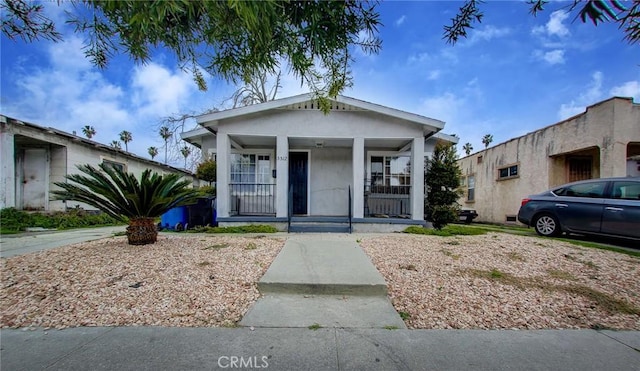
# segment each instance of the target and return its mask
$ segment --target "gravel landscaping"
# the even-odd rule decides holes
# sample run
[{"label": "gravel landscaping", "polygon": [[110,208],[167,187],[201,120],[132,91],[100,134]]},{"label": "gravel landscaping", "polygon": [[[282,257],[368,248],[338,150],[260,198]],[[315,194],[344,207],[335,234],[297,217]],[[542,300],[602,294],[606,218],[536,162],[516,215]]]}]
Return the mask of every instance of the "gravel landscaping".
[{"label": "gravel landscaping", "polygon": [[1,260],[2,288],[0,296],[1,327],[41,327],[60,328],[82,326],[233,326],[259,296],[256,283],[264,273],[284,244],[284,240],[270,237],[206,236],[178,236],[160,234],[157,244],[142,246],[127,245],[126,237],[115,237]]},{"label": "gravel landscaping", "polygon": [[640,329],[640,259],[624,254],[582,247],[556,240],[496,233],[486,235],[447,237],[408,235],[392,235],[362,239],[361,244],[387,282],[394,307],[403,316],[408,327],[416,329],[558,329],[585,328]]},{"label": "gravel landscaping", "polygon": [[[359,239],[360,244],[389,284],[389,293],[395,307],[411,329],[549,329],[582,328],[640,329],[640,258],[613,252],[581,247],[556,240],[496,233],[486,235],[445,237],[401,234],[350,236],[344,238]],[[33,327],[60,328],[80,326],[234,326],[259,296],[256,285],[284,244],[285,238],[260,236],[161,235],[155,245],[129,246],[125,237],[116,237],[1,260],[2,288],[0,295],[1,327]]]}]

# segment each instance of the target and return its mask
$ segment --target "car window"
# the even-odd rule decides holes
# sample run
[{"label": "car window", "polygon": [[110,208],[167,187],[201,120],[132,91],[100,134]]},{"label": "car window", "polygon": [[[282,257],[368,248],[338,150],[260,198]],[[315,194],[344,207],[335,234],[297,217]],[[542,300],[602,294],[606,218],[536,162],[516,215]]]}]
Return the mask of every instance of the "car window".
[{"label": "car window", "polygon": [[640,200],[640,182],[624,181],[614,181],[612,189],[612,194],[611,198],[618,199]]},{"label": "car window", "polygon": [[578,197],[583,197],[598,198],[603,197],[607,182],[591,182],[589,183],[577,184],[556,189],[552,192],[559,196]]}]

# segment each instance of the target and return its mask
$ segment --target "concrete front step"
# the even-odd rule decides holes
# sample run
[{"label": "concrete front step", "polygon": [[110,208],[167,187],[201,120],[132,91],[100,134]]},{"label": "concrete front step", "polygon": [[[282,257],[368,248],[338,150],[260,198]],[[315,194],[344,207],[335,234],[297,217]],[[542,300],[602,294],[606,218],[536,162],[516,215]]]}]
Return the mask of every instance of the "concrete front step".
[{"label": "concrete front step", "polygon": [[258,288],[262,294],[278,293],[301,294],[313,295],[318,294],[341,295],[378,295],[385,296],[387,292],[386,282],[357,243],[353,240],[341,238],[330,239],[318,237],[313,239],[300,239],[290,238],[265,274],[258,283]]},{"label": "concrete front step", "polygon": [[275,295],[267,295],[258,300],[240,322],[240,326],[267,327],[283,327],[304,328],[318,326],[328,328],[373,328],[406,329],[406,326],[386,296],[347,296],[325,295],[299,295],[277,294]]},{"label": "concrete front step", "polygon": [[348,224],[322,223],[313,223],[315,224],[307,223],[292,223],[289,228],[287,232],[294,233],[350,233],[350,228]]}]

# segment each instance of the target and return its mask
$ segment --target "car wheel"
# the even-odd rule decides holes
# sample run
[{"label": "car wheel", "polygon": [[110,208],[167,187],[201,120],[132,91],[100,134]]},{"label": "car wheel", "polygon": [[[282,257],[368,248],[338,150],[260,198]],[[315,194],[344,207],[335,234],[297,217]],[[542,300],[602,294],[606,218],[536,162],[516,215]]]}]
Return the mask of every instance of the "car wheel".
[{"label": "car wheel", "polygon": [[550,237],[554,236],[558,236],[561,232],[560,225],[558,219],[554,216],[550,214],[542,214],[535,219],[534,226],[536,233],[542,236]]}]

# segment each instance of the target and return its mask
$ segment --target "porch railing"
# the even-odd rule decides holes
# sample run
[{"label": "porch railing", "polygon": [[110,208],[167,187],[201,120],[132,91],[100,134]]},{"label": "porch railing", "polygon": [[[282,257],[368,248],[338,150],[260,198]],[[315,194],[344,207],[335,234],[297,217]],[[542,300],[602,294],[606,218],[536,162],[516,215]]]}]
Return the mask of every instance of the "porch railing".
[{"label": "porch railing", "polygon": [[287,231],[288,233],[291,229],[291,222],[293,214],[293,187],[294,186],[290,185],[288,193],[288,199],[287,220]]},{"label": "porch railing", "polygon": [[352,203],[351,186],[349,186],[348,189],[348,203],[349,207],[348,211],[349,223],[349,233],[352,233],[352,220],[353,216],[352,207]]},{"label": "porch railing", "polygon": [[230,199],[230,215],[276,215],[275,200],[275,184],[251,183],[229,183]]},{"label": "porch railing", "polygon": [[411,212],[411,185],[372,185],[370,181],[365,181],[365,208],[364,213],[366,217],[409,217]]}]

